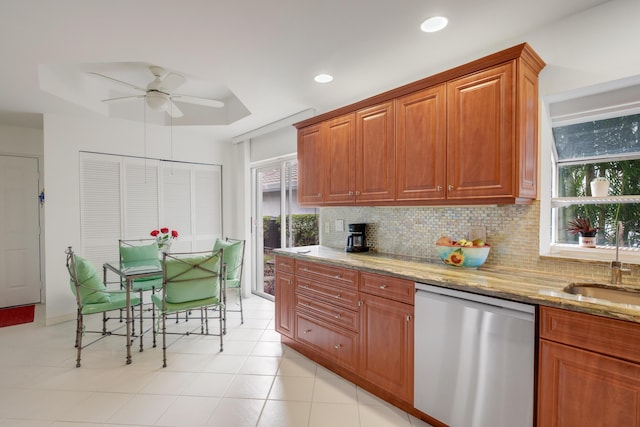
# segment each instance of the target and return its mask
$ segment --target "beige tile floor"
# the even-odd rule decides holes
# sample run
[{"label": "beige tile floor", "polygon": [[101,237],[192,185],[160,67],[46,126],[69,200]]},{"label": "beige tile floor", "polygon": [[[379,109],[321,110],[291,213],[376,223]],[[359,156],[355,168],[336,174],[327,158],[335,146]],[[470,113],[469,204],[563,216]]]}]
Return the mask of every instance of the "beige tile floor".
[{"label": "beige tile floor", "polygon": [[429,426],[423,422],[388,404],[280,343],[279,335],[273,330],[274,307],[272,302],[253,296],[245,300],[245,324],[240,326],[239,313],[230,313],[223,353],[218,353],[218,337],[188,336],[175,341],[168,349],[168,367],[163,369],[161,347],[152,348],[148,339],[144,352],[133,351],[133,364],[125,365],[124,338],[112,336],[83,350],[82,368],[75,368],[74,321],[45,327],[40,319],[42,307],[38,307],[36,323],[0,328],[0,426],[23,427],[168,426],[263,427],[354,427]]}]

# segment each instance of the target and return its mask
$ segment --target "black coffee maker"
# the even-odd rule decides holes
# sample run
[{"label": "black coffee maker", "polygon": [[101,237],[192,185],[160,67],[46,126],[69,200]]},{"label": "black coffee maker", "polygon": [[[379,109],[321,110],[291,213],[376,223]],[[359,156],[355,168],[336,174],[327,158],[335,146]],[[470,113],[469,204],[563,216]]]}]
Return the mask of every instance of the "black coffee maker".
[{"label": "black coffee maker", "polygon": [[367,224],[363,223],[359,223],[355,224],[348,224],[348,231],[351,233],[348,237],[347,241],[347,245],[345,249],[346,252],[367,252],[370,248],[366,246],[366,242],[365,233]]}]

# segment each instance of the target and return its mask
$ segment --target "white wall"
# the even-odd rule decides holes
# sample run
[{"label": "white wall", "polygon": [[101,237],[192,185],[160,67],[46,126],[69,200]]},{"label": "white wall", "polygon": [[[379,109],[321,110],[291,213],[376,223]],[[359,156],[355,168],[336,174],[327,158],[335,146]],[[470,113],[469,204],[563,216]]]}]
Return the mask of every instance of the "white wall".
[{"label": "white wall", "polygon": [[[141,123],[99,117],[89,118],[76,118],[47,114],[44,118],[44,156],[46,165],[45,242],[46,266],[46,320],[48,324],[75,317],[75,303],[69,288],[68,274],[65,268],[65,248],[72,245],[77,252],[82,253],[80,242],[79,166],[79,151],[89,151],[143,157],[145,153],[144,142],[144,129]],[[172,141],[169,127],[148,126],[146,130],[147,138],[147,157],[181,161],[223,164],[223,221],[231,215],[233,193],[231,186],[231,143],[217,143],[196,130],[174,127]]]},{"label": "white wall", "polygon": [[540,77],[540,91],[543,96],[567,91],[640,74],[640,54],[638,54],[638,41],[640,41],[640,26],[637,21],[640,14],[640,3],[636,0],[615,0],[550,25],[526,36],[525,41],[529,42],[547,64]]},{"label": "white wall", "polygon": [[0,125],[0,154],[7,154],[24,155],[38,157],[42,157],[43,153],[43,131],[39,129],[24,128],[20,127]]}]

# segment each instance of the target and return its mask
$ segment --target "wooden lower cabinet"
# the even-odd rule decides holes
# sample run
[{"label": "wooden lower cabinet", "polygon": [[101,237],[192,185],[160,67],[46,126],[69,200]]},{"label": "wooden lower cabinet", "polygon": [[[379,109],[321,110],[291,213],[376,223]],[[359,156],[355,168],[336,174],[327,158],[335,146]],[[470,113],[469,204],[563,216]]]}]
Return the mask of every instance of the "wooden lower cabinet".
[{"label": "wooden lower cabinet", "polygon": [[289,338],[294,338],[294,318],[293,314],[294,302],[294,276],[290,274],[281,272],[276,269],[275,288],[275,327],[276,331]]},{"label": "wooden lower cabinet", "polygon": [[[410,281],[302,259],[294,259],[277,255],[276,262],[276,330],[282,334],[284,342],[312,359],[380,397],[409,412],[413,410],[413,384],[414,284]],[[285,272],[278,271],[278,265],[283,265]]]},{"label": "wooden lower cabinet", "polygon": [[638,360],[640,343],[636,339],[640,329],[638,324],[541,306],[540,329],[537,426],[545,427],[623,426],[627,427],[640,426],[640,364]]},{"label": "wooden lower cabinet", "polygon": [[361,321],[360,332],[360,376],[395,395],[402,400],[413,403],[413,367],[414,307],[408,304],[392,301],[376,296],[363,294],[360,316]]}]

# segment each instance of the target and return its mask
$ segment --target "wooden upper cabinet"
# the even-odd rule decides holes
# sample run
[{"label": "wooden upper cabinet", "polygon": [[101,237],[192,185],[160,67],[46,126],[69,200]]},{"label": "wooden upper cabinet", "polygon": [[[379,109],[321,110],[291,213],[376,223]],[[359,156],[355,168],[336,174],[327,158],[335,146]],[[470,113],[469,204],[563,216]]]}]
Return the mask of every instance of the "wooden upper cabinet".
[{"label": "wooden upper cabinet", "polygon": [[355,114],[349,114],[328,121],[324,124],[325,142],[324,140],[325,149],[324,186],[325,190],[323,201],[330,204],[355,202],[356,172],[355,122]]},{"label": "wooden upper cabinet", "polygon": [[396,200],[404,201],[438,199],[443,199],[445,195],[446,177],[446,93],[445,84],[435,86],[400,98],[396,102]]},{"label": "wooden upper cabinet", "polygon": [[537,196],[537,124],[538,104],[537,73],[517,59],[509,62],[447,83],[448,140],[447,145],[447,199],[486,199],[507,198],[515,202],[524,202]]},{"label": "wooden upper cabinet", "polygon": [[[338,109],[295,124],[299,131],[299,203],[309,205],[411,205],[500,204],[529,203],[537,197],[538,139],[538,75],[545,64],[528,44],[524,43],[477,60]],[[324,166],[307,158],[318,140],[324,143]],[[351,141],[355,137],[355,152]]]},{"label": "wooden upper cabinet", "polygon": [[514,63],[509,63],[447,83],[448,108],[447,181],[447,195],[448,199],[505,196],[512,196],[514,192],[512,176],[515,128],[514,116],[515,94]]},{"label": "wooden upper cabinet", "polygon": [[301,204],[320,204],[323,199],[323,157],[322,128],[322,124],[318,124],[298,130],[298,140],[297,144],[298,162],[298,202]]},{"label": "wooden upper cabinet", "polygon": [[393,201],[395,194],[395,160],[394,103],[392,101],[361,110],[356,112],[356,198],[357,202],[380,201]]}]

